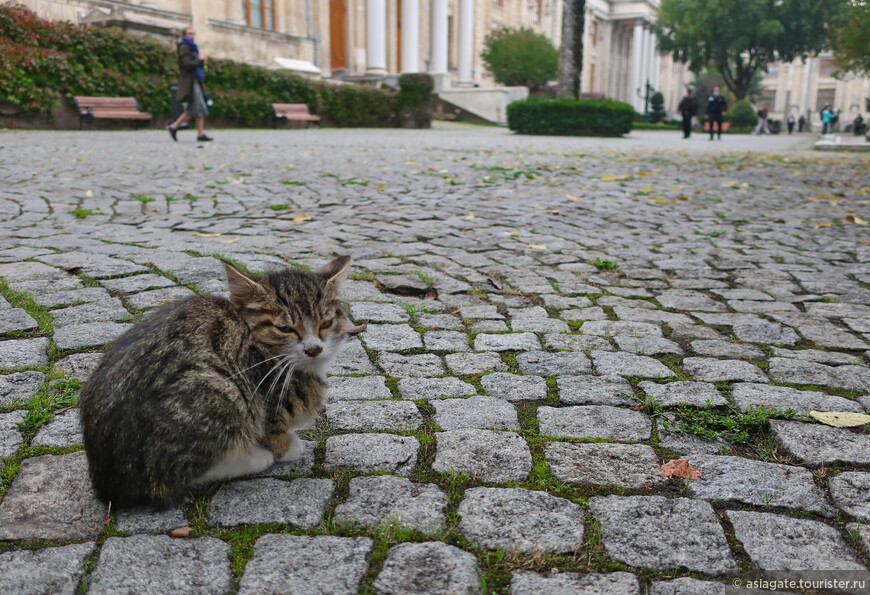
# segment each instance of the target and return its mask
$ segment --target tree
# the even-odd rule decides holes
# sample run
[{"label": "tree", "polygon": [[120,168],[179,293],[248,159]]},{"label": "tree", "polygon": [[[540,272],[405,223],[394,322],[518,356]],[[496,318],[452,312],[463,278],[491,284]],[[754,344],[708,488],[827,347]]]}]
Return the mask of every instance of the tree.
[{"label": "tree", "polygon": [[[695,95],[703,105],[712,92],[713,87],[716,86],[727,89],[728,87],[722,75],[714,70],[703,70],[695,75],[690,85],[695,91]],[[760,96],[762,92],[762,87],[761,82],[763,77],[760,72],[756,72],[751,81],[747,95],[749,99],[754,99]]]},{"label": "tree", "polygon": [[704,0],[662,0],[657,25],[658,46],[661,52],[672,54],[677,61],[689,64],[690,69],[696,73],[712,63],[722,75],[728,87],[739,100],[748,96],[753,76],[765,69],[768,63],[777,60],[788,62],[817,54],[828,45],[830,29],[842,23],[849,0]]},{"label": "tree", "polygon": [[583,53],[583,35],[585,23],[585,0],[563,0],[561,43],[558,64],[559,96],[567,98],[580,98],[580,76],[582,71]]},{"label": "tree", "polygon": [[548,38],[528,28],[513,29],[504,27],[488,34],[484,41],[484,51],[480,54],[487,69],[499,84],[514,86],[525,86],[534,91],[557,76],[558,52]]},{"label": "tree", "polygon": [[853,0],[849,11],[848,20],[834,32],[834,53],[835,63],[840,70],[870,77],[870,3],[866,0]]},{"label": "tree", "polygon": [[667,115],[664,109],[664,97],[662,93],[657,91],[651,95],[650,106],[649,121],[652,123],[657,123],[663,121]]}]

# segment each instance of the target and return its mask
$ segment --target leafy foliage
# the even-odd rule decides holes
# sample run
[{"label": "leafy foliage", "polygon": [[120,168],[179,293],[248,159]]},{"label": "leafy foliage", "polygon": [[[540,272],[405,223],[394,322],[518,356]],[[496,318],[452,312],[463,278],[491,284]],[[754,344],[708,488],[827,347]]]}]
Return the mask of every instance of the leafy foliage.
[{"label": "leafy foliage", "polygon": [[431,118],[432,112],[430,104],[432,99],[432,92],[434,88],[434,82],[431,75],[424,73],[406,73],[399,76],[399,92],[396,98],[397,109],[400,119],[407,128],[412,122],[415,128],[431,128]]},{"label": "leafy foliage", "polygon": [[650,106],[649,121],[652,123],[657,123],[662,121],[666,118],[666,113],[664,109],[664,97],[662,93],[657,91],[650,97]]},{"label": "leafy foliage", "polygon": [[677,61],[688,63],[694,72],[698,72],[712,62],[721,73],[728,87],[739,100],[748,95],[752,77],[773,60],[790,61],[816,54],[827,46],[829,28],[842,22],[849,0],[829,0],[823,3],[816,0],[781,0],[774,2],[767,0],[662,0],[657,27],[658,44],[661,51],[672,54]]},{"label": "leafy foliage", "polygon": [[[32,11],[20,6],[0,6],[0,101],[10,102],[26,112],[49,114],[62,102],[71,103],[72,97],[78,95],[137,97],[141,107],[155,115],[168,115],[171,111],[170,86],[178,77],[174,48],[111,28],[103,29],[39,19]],[[343,126],[388,126],[397,124],[395,94],[387,91],[346,85],[336,86],[315,82],[283,71],[271,70],[229,60],[211,59],[208,68],[207,90],[215,96],[212,115],[247,125],[265,124],[272,119],[271,103],[304,103],[321,115],[326,124]]]},{"label": "leafy foliage", "polygon": [[834,51],[835,63],[841,70],[866,76],[870,76],[870,3],[866,0],[856,0],[852,2],[846,22],[834,32]]},{"label": "leafy foliage", "polygon": [[488,34],[484,41],[484,50],[481,54],[484,63],[499,84],[514,86],[525,86],[534,91],[557,76],[558,52],[548,38],[528,28],[513,29],[504,27]]},{"label": "leafy foliage", "polygon": [[755,125],[757,121],[757,114],[751,102],[747,99],[743,99],[734,104],[729,111],[728,115],[728,119],[733,126],[742,127]]},{"label": "leafy foliage", "polygon": [[533,98],[511,103],[507,109],[508,126],[512,131],[528,134],[612,136],[619,136],[630,132],[635,114],[634,110],[629,104],[611,100],[583,100],[569,99],[541,100]]}]

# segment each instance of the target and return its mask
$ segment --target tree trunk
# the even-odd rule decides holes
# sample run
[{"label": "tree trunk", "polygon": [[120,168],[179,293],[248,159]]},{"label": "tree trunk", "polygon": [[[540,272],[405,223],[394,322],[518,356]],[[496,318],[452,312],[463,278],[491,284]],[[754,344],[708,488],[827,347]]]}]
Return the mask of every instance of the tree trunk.
[{"label": "tree trunk", "polygon": [[561,43],[559,57],[559,96],[569,98],[580,98],[580,77],[582,69],[583,55],[583,42],[585,7],[585,0],[563,0]]}]

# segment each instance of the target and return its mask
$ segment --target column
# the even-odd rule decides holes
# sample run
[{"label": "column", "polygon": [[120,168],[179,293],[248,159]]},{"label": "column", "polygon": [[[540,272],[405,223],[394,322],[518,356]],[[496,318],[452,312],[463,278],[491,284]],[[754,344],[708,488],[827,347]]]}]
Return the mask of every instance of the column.
[{"label": "column", "polygon": [[376,75],[387,74],[386,57],[386,0],[367,0],[366,12],[367,34],[367,63],[366,74],[372,74]]},{"label": "column", "polygon": [[448,0],[432,0],[431,47],[431,57],[430,70],[432,74],[448,73]]},{"label": "column", "polygon": [[[643,113],[643,83],[642,79],[643,75],[643,24],[641,21],[637,21],[634,26],[632,43],[631,60],[631,73],[632,71],[631,86],[629,93],[631,98],[630,102],[639,113]],[[641,97],[637,96],[639,92]]]},{"label": "column", "polygon": [[412,73],[419,72],[419,0],[401,0],[401,23],[402,31],[401,48],[402,52],[401,59],[400,72],[405,73]]},{"label": "column", "polygon": [[459,31],[458,50],[458,86],[473,86],[473,58],[474,4],[473,0],[460,0],[459,4],[458,27]]},{"label": "column", "polygon": [[239,25],[244,25],[246,24],[243,12],[243,5],[242,0],[227,0],[227,15],[226,20],[231,23]]},{"label": "column", "polygon": [[646,78],[652,87],[656,89],[656,76],[654,72],[655,56],[655,35],[651,25],[649,25],[647,29],[646,62]]}]

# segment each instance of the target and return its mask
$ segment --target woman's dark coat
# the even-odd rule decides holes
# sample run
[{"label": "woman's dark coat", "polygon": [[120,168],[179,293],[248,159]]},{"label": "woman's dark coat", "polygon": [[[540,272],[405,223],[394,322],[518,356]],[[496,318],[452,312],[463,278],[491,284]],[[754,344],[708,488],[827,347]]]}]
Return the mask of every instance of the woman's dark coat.
[{"label": "woman's dark coat", "polygon": [[191,102],[193,98],[193,85],[196,80],[195,69],[204,65],[204,60],[195,58],[191,49],[186,44],[179,42],[177,47],[178,63],[180,70],[180,76],[176,96],[177,102]]}]

